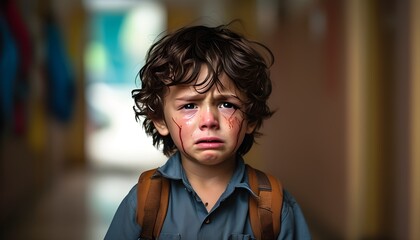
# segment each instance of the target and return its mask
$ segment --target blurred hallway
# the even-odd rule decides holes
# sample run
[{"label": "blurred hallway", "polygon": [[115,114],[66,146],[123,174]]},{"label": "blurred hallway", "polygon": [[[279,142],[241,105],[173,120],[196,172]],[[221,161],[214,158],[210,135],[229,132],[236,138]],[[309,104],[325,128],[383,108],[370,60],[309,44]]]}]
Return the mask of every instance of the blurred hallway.
[{"label": "blurred hallway", "polygon": [[78,239],[81,240],[92,240],[103,239],[113,215],[118,205],[129,190],[137,181],[138,173],[125,170],[119,172],[102,170],[73,170],[65,174],[59,178],[33,203],[29,203],[19,216],[4,230],[5,234],[1,239],[8,240],[19,240],[23,239],[42,240],[53,240],[57,239],[70,240]]}]

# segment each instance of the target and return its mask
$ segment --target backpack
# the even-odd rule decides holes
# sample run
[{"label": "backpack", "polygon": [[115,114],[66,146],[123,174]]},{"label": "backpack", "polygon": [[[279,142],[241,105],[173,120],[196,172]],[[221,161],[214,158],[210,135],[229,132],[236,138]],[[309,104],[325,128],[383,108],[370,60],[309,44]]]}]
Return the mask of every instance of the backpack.
[{"label": "backpack", "polygon": [[[275,239],[280,232],[280,220],[282,207],[283,193],[281,183],[274,177],[250,166],[246,165],[247,172],[250,186],[253,192],[258,194],[258,199],[250,193],[249,202],[249,216],[253,233],[257,239]],[[159,173],[156,168],[142,173],[139,179],[137,187],[137,223],[143,228],[139,239],[155,239],[159,236],[166,214],[168,206],[170,187],[170,181],[162,176],[160,172]]]}]

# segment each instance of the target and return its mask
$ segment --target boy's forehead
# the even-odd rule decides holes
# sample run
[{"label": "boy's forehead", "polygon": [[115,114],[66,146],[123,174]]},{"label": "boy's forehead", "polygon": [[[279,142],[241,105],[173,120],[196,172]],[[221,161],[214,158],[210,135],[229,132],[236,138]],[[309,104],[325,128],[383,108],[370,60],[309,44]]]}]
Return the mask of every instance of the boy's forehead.
[{"label": "boy's forehead", "polygon": [[173,85],[168,88],[168,94],[172,95],[175,94],[188,94],[188,93],[192,95],[207,94],[211,91],[213,94],[228,95],[234,95],[241,98],[243,97],[240,91],[236,87],[232,80],[224,73],[220,74],[217,80],[213,79],[215,77],[210,75],[209,74],[207,67],[202,67],[198,76],[197,80],[192,82],[188,84],[183,84]]},{"label": "boy's forehead", "polygon": [[233,95],[237,95],[241,93],[236,87],[232,80],[225,74],[219,76],[218,82],[210,78],[207,79],[199,77],[196,81],[189,84],[184,84],[174,85],[169,87],[169,91],[173,91],[181,94],[188,93],[196,95],[201,94],[205,95],[209,93],[225,95],[226,94]]}]

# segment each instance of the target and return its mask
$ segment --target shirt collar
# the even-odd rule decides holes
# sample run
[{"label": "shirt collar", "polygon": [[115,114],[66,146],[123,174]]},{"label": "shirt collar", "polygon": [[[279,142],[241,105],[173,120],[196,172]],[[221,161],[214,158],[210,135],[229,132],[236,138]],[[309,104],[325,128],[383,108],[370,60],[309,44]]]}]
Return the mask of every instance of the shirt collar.
[{"label": "shirt collar", "polygon": [[[174,180],[182,180],[186,187],[191,188],[182,166],[180,153],[178,151],[171,156],[164,165],[158,168],[158,171],[166,178]],[[227,196],[231,194],[236,188],[242,188],[247,190],[256,197],[256,194],[252,192],[248,181],[248,177],[246,173],[246,166],[244,161],[242,157],[238,155],[237,158],[237,165],[230,181],[224,194],[222,194]]]}]

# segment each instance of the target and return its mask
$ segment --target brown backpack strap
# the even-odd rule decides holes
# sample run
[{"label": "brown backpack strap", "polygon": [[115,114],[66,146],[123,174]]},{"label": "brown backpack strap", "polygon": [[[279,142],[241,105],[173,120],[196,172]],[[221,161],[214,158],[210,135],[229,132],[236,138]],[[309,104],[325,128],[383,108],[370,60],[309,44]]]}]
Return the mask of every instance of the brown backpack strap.
[{"label": "brown backpack strap", "polygon": [[249,200],[249,215],[252,229],[256,239],[275,239],[280,234],[282,201],[283,196],[282,187],[280,182],[275,177],[253,168],[247,164],[247,169],[250,187],[251,187],[252,191],[258,195],[258,199],[251,194]]},{"label": "brown backpack strap", "polygon": [[143,228],[140,236],[143,239],[155,239],[159,234],[163,225],[167,210],[169,198],[169,181],[160,174],[156,169],[153,169],[142,173],[139,179],[137,189],[138,187],[137,200],[137,223]]}]

